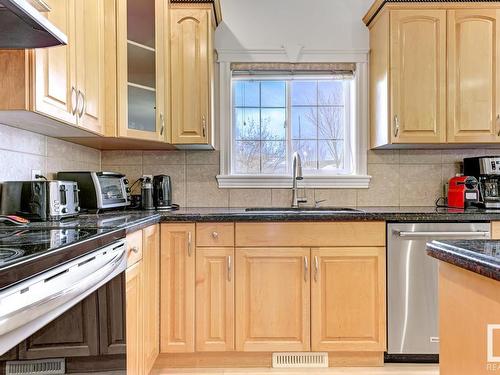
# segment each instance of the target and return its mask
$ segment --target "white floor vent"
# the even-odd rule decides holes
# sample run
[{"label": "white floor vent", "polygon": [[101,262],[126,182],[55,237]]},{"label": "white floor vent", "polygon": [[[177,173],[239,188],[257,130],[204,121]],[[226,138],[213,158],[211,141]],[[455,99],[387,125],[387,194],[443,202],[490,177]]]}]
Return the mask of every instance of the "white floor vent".
[{"label": "white floor vent", "polygon": [[273,368],[327,368],[329,363],[328,362],[328,353],[318,352],[286,352],[282,353],[273,353]]},{"label": "white floor vent", "polygon": [[54,375],[65,374],[65,359],[45,359],[43,360],[15,361],[8,361],[6,364],[6,375]]}]

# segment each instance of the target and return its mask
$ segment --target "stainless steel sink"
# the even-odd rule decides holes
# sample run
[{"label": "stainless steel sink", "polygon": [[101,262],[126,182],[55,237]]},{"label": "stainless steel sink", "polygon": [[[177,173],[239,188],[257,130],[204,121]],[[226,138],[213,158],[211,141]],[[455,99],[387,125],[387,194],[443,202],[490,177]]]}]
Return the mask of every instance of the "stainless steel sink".
[{"label": "stainless steel sink", "polygon": [[283,207],[258,207],[256,208],[247,208],[244,210],[248,212],[261,213],[289,213],[300,214],[321,213],[325,214],[344,213],[363,212],[362,211],[354,208],[336,207],[303,207],[299,208]]}]

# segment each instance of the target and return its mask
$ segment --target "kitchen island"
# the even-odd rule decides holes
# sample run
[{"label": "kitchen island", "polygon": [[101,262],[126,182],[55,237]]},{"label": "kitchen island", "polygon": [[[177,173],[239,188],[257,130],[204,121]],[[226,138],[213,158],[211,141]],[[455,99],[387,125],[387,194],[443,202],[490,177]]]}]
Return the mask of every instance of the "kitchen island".
[{"label": "kitchen island", "polygon": [[440,375],[476,375],[500,373],[500,241],[490,240],[458,240],[456,241],[433,241],[428,244],[428,254],[440,261],[439,268],[439,306],[440,342]]}]

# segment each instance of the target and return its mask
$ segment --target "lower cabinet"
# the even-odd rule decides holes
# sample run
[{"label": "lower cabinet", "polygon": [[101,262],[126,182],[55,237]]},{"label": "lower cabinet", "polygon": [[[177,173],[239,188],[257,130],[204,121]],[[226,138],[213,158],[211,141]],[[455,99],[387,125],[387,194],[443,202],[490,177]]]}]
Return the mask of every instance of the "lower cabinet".
[{"label": "lower cabinet", "polygon": [[196,352],[234,351],[234,270],[234,247],[222,248],[196,248],[196,333]]},{"label": "lower cabinet", "polygon": [[385,343],[385,248],[381,247],[341,247],[337,248],[312,248],[311,323],[312,351],[385,351]]},{"label": "lower cabinet", "polygon": [[161,316],[160,349],[162,353],[171,353],[194,352],[195,320],[195,224],[161,224],[161,258],[160,262],[161,272]]},{"label": "lower cabinet", "polygon": [[237,318],[236,329],[236,351],[306,351],[310,349],[310,285],[309,264],[310,248],[236,248],[236,303],[235,314]]},{"label": "lower cabinet", "polygon": [[127,268],[126,273],[126,318],[127,322],[126,327],[127,349],[127,373],[134,374],[143,374],[143,360],[144,356],[143,347],[143,288],[143,262],[142,260]]}]

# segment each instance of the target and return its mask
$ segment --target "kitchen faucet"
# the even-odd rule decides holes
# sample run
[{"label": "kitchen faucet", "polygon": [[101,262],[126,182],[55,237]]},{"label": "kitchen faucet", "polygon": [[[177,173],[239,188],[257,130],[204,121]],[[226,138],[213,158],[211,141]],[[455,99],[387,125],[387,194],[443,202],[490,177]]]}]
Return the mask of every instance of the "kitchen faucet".
[{"label": "kitchen faucet", "polygon": [[298,197],[298,192],[297,181],[303,180],[302,168],[301,159],[300,155],[296,151],[292,157],[292,169],[293,173],[292,188],[292,201],[291,208],[299,208],[300,203],[306,203],[307,199],[304,197]]}]

